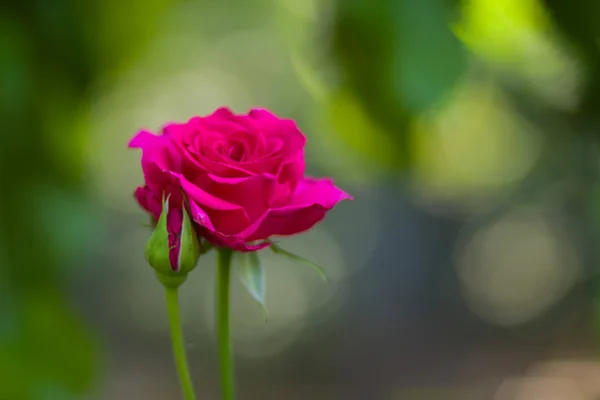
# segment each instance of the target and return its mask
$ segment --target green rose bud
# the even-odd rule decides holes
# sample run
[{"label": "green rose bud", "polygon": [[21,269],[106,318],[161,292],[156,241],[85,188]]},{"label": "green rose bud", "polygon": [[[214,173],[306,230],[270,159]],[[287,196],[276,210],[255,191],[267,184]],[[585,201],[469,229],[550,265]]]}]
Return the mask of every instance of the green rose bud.
[{"label": "green rose bud", "polygon": [[[177,287],[184,282],[189,272],[195,267],[201,252],[199,240],[188,213],[183,202],[181,209],[169,210],[168,201],[168,197],[163,203],[162,211],[155,228],[145,248],[145,255],[148,262],[154,269],[158,278],[164,286]],[[181,232],[168,231],[174,225],[175,213],[182,212]]]}]

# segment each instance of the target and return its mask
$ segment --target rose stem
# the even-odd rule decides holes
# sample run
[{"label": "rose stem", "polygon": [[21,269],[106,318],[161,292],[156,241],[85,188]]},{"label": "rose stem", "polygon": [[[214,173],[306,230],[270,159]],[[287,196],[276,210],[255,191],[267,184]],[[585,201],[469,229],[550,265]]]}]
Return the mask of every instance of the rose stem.
[{"label": "rose stem", "polygon": [[217,291],[217,317],[218,345],[220,366],[221,384],[221,400],[235,400],[233,361],[231,351],[230,316],[230,275],[232,255],[232,250],[228,248],[220,248],[218,252]]},{"label": "rose stem", "polygon": [[165,286],[166,292],[166,298],[171,336],[174,355],[179,377],[180,383],[184,396],[184,400],[195,400],[196,398],[188,367],[183,337],[179,310],[178,295],[178,287]]}]

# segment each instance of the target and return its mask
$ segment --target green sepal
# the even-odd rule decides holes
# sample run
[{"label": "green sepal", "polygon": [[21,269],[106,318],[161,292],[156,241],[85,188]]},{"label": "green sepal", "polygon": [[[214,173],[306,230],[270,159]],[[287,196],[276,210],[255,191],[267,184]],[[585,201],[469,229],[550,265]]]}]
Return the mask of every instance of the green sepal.
[{"label": "green sepal", "polygon": [[183,220],[182,218],[182,228],[180,238],[180,251],[178,257],[178,272],[186,274],[195,268],[199,257],[201,253],[201,248],[199,240],[188,213],[184,204],[182,207]]},{"label": "green sepal", "polygon": [[313,269],[326,283],[330,283],[328,278],[324,269],[315,263],[295,254],[283,249],[274,243],[272,241],[269,247],[273,252],[277,254],[282,255],[292,260],[303,264]]},{"label": "green sepal", "polygon": [[169,240],[167,226],[168,203],[169,199],[168,196],[165,200],[163,197],[163,208],[156,225],[145,247],[145,256],[147,261],[158,273],[162,273],[172,271],[169,259]]}]

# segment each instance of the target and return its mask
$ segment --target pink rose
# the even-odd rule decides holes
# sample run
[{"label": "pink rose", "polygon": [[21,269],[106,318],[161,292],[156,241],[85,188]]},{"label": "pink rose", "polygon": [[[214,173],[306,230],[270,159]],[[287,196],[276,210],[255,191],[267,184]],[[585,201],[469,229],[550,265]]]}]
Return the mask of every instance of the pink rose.
[{"label": "pink rose", "polygon": [[159,136],[142,130],[131,140],[129,147],[142,149],[142,166],[146,184],[135,191],[135,196],[140,205],[156,219],[160,216],[163,195],[170,195],[168,221],[168,229],[175,257],[181,223],[181,209],[186,199],[190,215],[197,225],[198,233],[213,245],[243,251],[257,250],[269,245],[268,239],[274,235],[292,235],[307,230],[323,219],[326,213],[340,201],[352,197],[335,186],[331,179],[316,179],[305,177],[303,151],[306,139],[292,120],[281,119],[265,110],[253,109],[246,115],[236,115],[226,108],[220,108],[211,115],[204,117],[195,117],[182,124],[174,123],[166,125]]}]

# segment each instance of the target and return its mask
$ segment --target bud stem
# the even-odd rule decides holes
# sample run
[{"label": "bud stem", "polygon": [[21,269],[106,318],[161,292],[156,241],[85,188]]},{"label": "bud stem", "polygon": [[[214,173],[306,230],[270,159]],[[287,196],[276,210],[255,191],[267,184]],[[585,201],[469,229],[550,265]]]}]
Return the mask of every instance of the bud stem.
[{"label": "bud stem", "polygon": [[232,250],[227,248],[220,248],[218,252],[217,291],[217,320],[218,342],[221,382],[221,400],[235,400],[234,379],[233,362],[231,350],[230,317],[230,275],[232,255]]},{"label": "bud stem", "polygon": [[179,310],[178,295],[178,287],[165,285],[167,306],[169,319],[170,330],[173,348],[174,356],[178,372],[181,387],[185,400],[195,400],[196,398],[188,367],[183,337]]}]

